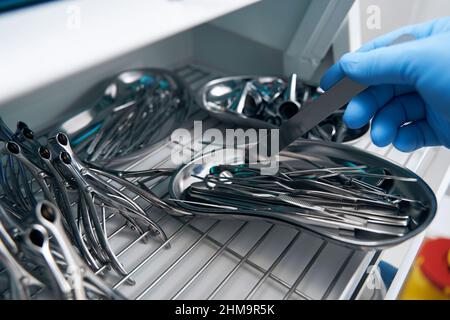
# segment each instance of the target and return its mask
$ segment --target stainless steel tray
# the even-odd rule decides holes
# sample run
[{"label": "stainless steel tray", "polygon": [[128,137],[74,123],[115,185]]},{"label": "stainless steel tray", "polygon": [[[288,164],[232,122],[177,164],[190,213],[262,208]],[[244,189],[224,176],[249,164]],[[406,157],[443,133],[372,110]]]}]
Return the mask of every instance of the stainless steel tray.
[{"label": "stainless steel tray", "polygon": [[[50,129],[50,136],[62,131],[69,135],[73,142],[78,141],[73,147],[83,159],[90,142],[94,139],[97,132],[101,131],[106,119],[113,114],[122,112],[129,117],[132,108],[136,107],[133,112],[139,114],[138,110],[150,108],[156,112],[163,111],[166,104],[154,103],[152,99],[156,95],[154,87],[149,89],[142,90],[144,86],[142,79],[151,80],[151,86],[158,82],[166,85],[172,96],[172,102],[177,100],[176,104],[177,108],[166,118],[159,123],[158,130],[151,134],[147,141],[141,146],[137,146],[128,152],[124,152],[117,156],[93,161],[99,165],[112,166],[125,165],[139,158],[149,150],[151,146],[169,136],[173,130],[179,127],[181,122],[185,121],[188,116],[193,97],[187,85],[177,75],[166,69],[148,68],[125,70],[99,83],[86,92],[74,103],[76,111],[55,128]],[[141,123],[152,121],[148,117],[143,119],[139,118]],[[99,144],[104,143],[101,139]],[[120,138],[116,134],[116,139]],[[83,109],[79,110],[81,105]],[[141,114],[147,114],[148,111]]]},{"label": "stainless steel tray", "polygon": [[[376,235],[366,232],[358,231],[351,235],[342,235],[324,228],[311,227],[281,214],[277,217],[271,214],[272,218],[252,216],[241,214],[205,214],[221,219],[256,220],[261,219],[269,222],[289,225],[338,244],[363,249],[382,249],[397,245],[421,233],[432,221],[436,213],[437,207],[435,195],[426,183],[419,177],[408,169],[404,169],[389,161],[352,147],[338,144],[317,141],[299,140],[280,154],[280,161],[306,161],[319,164],[332,162],[344,166],[348,161],[357,166],[366,165],[370,168],[382,169],[394,176],[417,179],[417,182],[404,182],[391,180],[393,185],[389,185],[389,193],[420,201],[426,208],[415,209],[407,208],[402,214],[408,215],[415,223],[410,225],[406,233],[398,237],[383,235]],[[208,175],[211,168],[222,164],[235,165],[243,164],[245,160],[245,150],[241,149],[231,150],[223,150],[222,157],[216,157],[212,158],[207,154],[201,156],[181,167],[171,180],[168,188],[172,199],[182,199],[184,191],[194,182],[202,181],[192,175],[203,177]],[[312,169],[311,165],[304,169]],[[196,207],[188,206],[188,210]],[[180,206],[186,206],[182,202]]]},{"label": "stainless steel tray", "polygon": [[[224,95],[229,104],[233,104],[240,98],[233,90],[239,90],[243,83],[253,81],[257,81],[262,84],[271,83],[278,81],[287,87],[290,81],[282,77],[266,76],[245,76],[238,76],[218,78],[208,82],[200,88],[195,96],[199,107],[209,113],[210,115],[231,126],[239,125],[242,128],[267,129],[274,129],[279,127],[262,119],[260,114],[249,115],[244,112],[240,113],[234,111],[215,101],[213,93],[216,88],[219,92],[230,91]],[[339,110],[319,124],[304,137],[312,140],[331,141],[347,143],[352,143],[359,139],[369,131],[370,123],[359,130],[354,130],[347,128],[343,122],[343,110]],[[297,86],[301,83],[301,92],[297,98],[300,102],[304,103],[319,94],[317,88],[305,85],[298,81]],[[276,105],[283,97],[280,95],[271,102],[264,102],[262,96],[258,99],[253,98],[253,101],[259,101],[260,105],[263,105],[263,109],[269,109],[268,104],[273,112],[277,109]],[[304,96],[305,90],[308,90],[306,96]],[[273,99],[276,95],[269,95]]]}]

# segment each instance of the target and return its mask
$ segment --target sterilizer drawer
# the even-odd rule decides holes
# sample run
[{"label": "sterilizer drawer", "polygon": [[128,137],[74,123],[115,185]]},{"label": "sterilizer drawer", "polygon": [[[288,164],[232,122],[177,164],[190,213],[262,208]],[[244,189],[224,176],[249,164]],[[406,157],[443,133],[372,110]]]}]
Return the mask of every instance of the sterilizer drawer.
[{"label": "sterilizer drawer", "polygon": [[[147,208],[153,217],[163,228],[169,237],[170,249],[166,248],[166,243],[162,244],[152,239],[144,243],[128,228],[121,218],[112,215],[106,218],[109,238],[112,245],[126,269],[130,272],[128,277],[119,278],[112,272],[105,271],[104,277],[111,286],[118,289],[131,299],[321,299],[347,299],[352,296],[370,264],[379,253],[353,250],[333,244],[284,226],[277,226],[262,222],[222,221],[198,218],[187,220],[170,216],[154,208]],[[175,167],[169,158],[173,145],[167,140],[160,143],[144,158],[129,166],[129,169],[141,169],[154,167]],[[187,65],[176,69],[177,73],[195,90],[207,81],[219,75],[197,66]],[[421,153],[405,156],[388,147],[382,154],[404,165],[413,168],[419,165],[425,154]],[[224,128],[221,124],[198,109],[192,115],[193,119],[203,120],[204,128],[209,127]],[[163,180],[152,186],[152,190],[162,197],[167,197],[167,180]],[[356,146],[371,151],[372,147],[367,136],[357,142]],[[136,285],[128,285],[127,278],[135,279]]]}]

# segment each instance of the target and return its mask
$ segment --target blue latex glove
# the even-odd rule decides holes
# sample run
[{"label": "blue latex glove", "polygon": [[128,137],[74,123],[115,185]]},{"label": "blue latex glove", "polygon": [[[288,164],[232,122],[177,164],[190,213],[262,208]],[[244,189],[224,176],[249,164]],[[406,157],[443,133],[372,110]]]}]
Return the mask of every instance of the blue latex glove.
[{"label": "blue latex glove", "polygon": [[[357,52],[347,54],[325,74],[321,83],[322,89],[327,90],[345,75],[358,82],[372,86],[364,92],[352,100],[345,113],[344,120],[348,127],[355,129],[361,128],[373,119],[371,135],[373,142],[381,148],[392,144],[401,151],[410,152],[426,146],[437,146],[442,145],[450,148],[450,18],[444,18],[423,24],[407,27],[386,35],[364,46]],[[413,34],[418,40],[388,47],[400,34]]]}]

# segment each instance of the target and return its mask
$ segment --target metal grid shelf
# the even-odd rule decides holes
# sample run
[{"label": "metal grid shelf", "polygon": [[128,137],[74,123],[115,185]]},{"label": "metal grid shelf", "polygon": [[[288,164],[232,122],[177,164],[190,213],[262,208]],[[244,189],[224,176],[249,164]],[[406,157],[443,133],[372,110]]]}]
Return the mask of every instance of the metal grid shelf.
[{"label": "metal grid shelf", "polygon": [[[186,220],[169,216],[154,208],[150,213],[161,225],[168,235],[171,248],[165,249],[166,243],[156,243],[152,241],[146,244],[130,237],[130,232],[121,220],[111,216],[108,225],[111,244],[130,273],[128,277],[120,278],[108,273],[105,278],[111,285],[132,299],[308,299],[327,299],[348,298],[351,293],[349,283],[357,284],[374,253],[357,251],[335,245],[288,227],[273,225],[263,222],[221,221],[197,218]],[[173,147],[169,141],[157,147],[145,158],[129,167],[136,170],[152,167],[174,167],[170,160],[170,154]],[[217,76],[201,68],[188,66],[176,71],[194,90]],[[218,121],[208,118],[203,112],[197,112],[192,119],[203,120],[203,129],[210,128],[226,129]],[[166,194],[168,180],[164,180],[151,187],[153,191],[163,198]],[[135,286],[127,285],[127,278],[135,279]],[[207,146],[200,144],[197,153]],[[193,137],[198,141],[199,137]]]},{"label": "metal grid shelf", "polygon": [[[365,252],[336,245],[285,226],[272,225],[265,222],[221,221],[200,218],[186,219],[170,216],[158,209],[149,207],[145,209],[167,234],[168,240],[163,244],[151,239],[145,243],[141,241],[147,234],[138,237],[121,218],[113,214],[105,218],[110,244],[129,273],[127,277],[122,278],[104,268],[99,271],[108,283],[131,299],[347,299],[351,297],[377,252]],[[156,146],[146,157],[131,165],[126,169],[171,168],[175,167],[169,158],[174,145],[167,140]],[[418,168],[425,155],[421,152],[406,157],[391,148],[384,150],[374,150],[367,136],[355,143],[356,146],[388,157],[414,170]],[[195,90],[215,76],[210,72],[200,67],[186,66],[175,71]],[[223,125],[198,110],[192,116],[192,120],[203,120],[204,129],[213,127],[223,129]],[[167,197],[168,178],[148,186],[160,197]],[[197,153],[207,146],[198,143]],[[128,285],[130,279],[136,281],[135,285]],[[193,137],[197,142],[199,137]]]}]

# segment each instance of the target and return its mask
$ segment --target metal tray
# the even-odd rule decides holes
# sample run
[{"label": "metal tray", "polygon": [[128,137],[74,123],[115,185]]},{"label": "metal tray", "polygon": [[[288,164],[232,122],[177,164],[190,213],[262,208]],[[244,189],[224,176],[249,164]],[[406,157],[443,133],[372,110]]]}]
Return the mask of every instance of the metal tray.
[{"label": "metal tray", "polygon": [[[93,162],[104,165],[117,167],[132,162],[148,152],[153,146],[170,135],[172,131],[180,127],[180,123],[184,122],[188,117],[192,107],[193,96],[187,84],[177,75],[169,70],[156,68],[141,68],[123,71],[95,85],[75,102],[75,111],[67,118],[62,120],[60,125],[49,130],[48,135],[52,135],[62,131],[66,133],[76,144],[75,148],[83,159],[86,144],[95,137],[96,132],[100,130],[102,124],[108,115],[116,111],[126,110],[133,105],[133,100],[137,98],[137,94],[141,79],[148,78],[164,81],[172,93],[179,101],[179,107],[168,119],[161,123],[159,129],[152,135],[150,139],[137,149],[114,157]],[[152,89],[146,95],[147,100],[154,94]],[[165,105],[156,105],[161,109]]]},{"label": "metal tray", "polygon": [[228,109],[215,107],[208,103],[207,98],[207,94],[211,88],[221,84],[235,82],[245,82],[258,79],[269,81],[277,79],[277,77],[271,77],[253,76],[249,75],[247,76],[238,76],[219,78],[208,82],[198,91],[197,98],[199,107],[208,112],[212,116],[225,123],[236,125],[246,128],[269,129],[275,129],[277,127],[267,122],[249,117],[244,114],[238,114],[233,112]]},{"label": "metal tray", "polygon": [[[263,76],[245,76],[238,76],[218,78],[208,82],[199,90],[196,96],[198,105],[212,116],[224,123],[231,126],[239,126],[243,128],[266,129],[275,129],[279,127],[262,119],[246,115],[245,113],[237,113],[207,98],[215,88],[223,87],[228,89],[235,88],[239,88],[240,84],[254,80],[264,83],[273,82],[278,79],[283,82],[285,86],[288,86],[288,81],[285,77]],[[339,110],[325,120],[304,137],[313,140],[340,142],[335,139],[342,139],[341,143],[351,143],[356,141],[362,137],[371,129],[369,124],[358,130],[353,130],[346,127],[343,123],[343,110]],[[298,97],[299,101],[303,103],[305,99],[310,100],[313,96],[318,94],[313,87],[304,85],[299,82],[297,85],[297,90],[304,90],[309,87],[309,98],[303,97]],[[321,137],[319,130],[330,137],[325,138]],[[236,96],[232,97],[230,95],[229,99],[239,99]],[[280,95],[272,104],[281,99]],[[340,135],[339,133],[340,128],[344,130]],[[331,134],[330,130],[338,131]],[[299,96],[304,95],[300,92]]]},{"label": "metal tray", "polygon": [[[432,221],[435,215],[437,208],[435,195],[426,183],[419,177],[408,169],[402,168],[391,162],[352,147],[338,144],[315,141],[300,140],[280,154],[280,160],[291,158],[298,156],[299,161],[305,160],[316,163],[326,162],[330,160],[339,163],[351,162],[357,165],[365,165],[386,170],[391,175],[417,179],[416,183],[393,181],[389,188],[389,193],[402,195],[409,198],[419,200],[427,207],[422,210],[409,209],[401,213],[409,215],[418,225],[409,227],[405,235],[398,237],[375,235],[365,232],[357,232],[353,235],[345,235],[322,228],[312,227],[299,223],[295,223],[280,215],[280,219],[257,218],[275,223],[287,224],[299,229],[344,246],[366,250],[387,248],[401,243],[422,232]],[[238,165],[244,163],[245,151],[237,149],[232,152],[223,152],[224,158],[214,157],[212,161],[204,161],[208,154],[202,156],[185,165],[172,177],[169,187],[169,192],[172,198],[181,199],[184,191],[194,182],[199,182],[198,178],[192,177],[193,172],[198,176],[205,176],[210,172],[210,168],[224,163]],[[255,218],[237,214],[229,215],[212,215],[219,219],[229,219],[254,220]],[[190,208],[181,202],[180,206]]]}]

